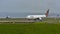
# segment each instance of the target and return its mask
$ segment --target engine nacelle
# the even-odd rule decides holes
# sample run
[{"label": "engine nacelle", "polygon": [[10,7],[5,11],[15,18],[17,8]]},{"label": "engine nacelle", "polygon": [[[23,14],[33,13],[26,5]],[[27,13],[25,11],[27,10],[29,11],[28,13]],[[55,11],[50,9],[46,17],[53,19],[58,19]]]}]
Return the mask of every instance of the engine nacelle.
[{"label": "engine nacelle", "polygon": [[42,18],[35,18],[37,19],[33,19],[36,21],[42,21]]}]

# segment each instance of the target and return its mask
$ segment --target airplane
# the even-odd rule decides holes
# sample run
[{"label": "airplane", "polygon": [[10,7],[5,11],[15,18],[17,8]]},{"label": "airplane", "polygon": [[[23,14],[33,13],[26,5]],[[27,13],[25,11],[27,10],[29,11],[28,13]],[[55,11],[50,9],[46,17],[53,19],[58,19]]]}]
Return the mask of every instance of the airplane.
[{"label": "airplane", "polygon": [[49,9],[48,9],[45,14],[46,15],[28,15],[26,18],[29,20],[33,19],[34,20],[38,20],[42,21],[43,18],[48,17]]}]

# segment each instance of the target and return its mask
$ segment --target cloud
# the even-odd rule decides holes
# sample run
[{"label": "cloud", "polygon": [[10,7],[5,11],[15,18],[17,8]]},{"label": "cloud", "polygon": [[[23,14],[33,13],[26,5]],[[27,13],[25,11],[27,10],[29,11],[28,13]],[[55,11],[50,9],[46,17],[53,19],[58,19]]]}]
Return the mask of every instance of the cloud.
[{"label": "cloud", "polygon": [[[60,3],[59,0],[0,0],[0,13],[1,11],[4,12],[18,12],[16,13],[23,12],[45,12],[46,10],[46,9],[50,8],[48,9],[53,9],[58,7],[58,9],[60,5],[58,4]],[[57,5],[58,5],[58,6],[57,7]],[[41,9],[42,9],[42,10],[41,11]],[[52,11],[51,10],[51,12],[52,12]]]}]

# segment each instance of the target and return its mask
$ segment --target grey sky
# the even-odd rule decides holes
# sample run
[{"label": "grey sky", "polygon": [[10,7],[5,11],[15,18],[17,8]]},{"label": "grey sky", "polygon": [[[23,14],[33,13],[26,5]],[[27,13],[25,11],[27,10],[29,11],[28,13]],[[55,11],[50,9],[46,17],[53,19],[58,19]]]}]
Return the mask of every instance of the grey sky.
[{"label": "grey sky", "polygon": [[53,12],[57,13],[55,12],[59,13],[60,11],[60,0],[0,0],[0,12],[4,12],[7,13],[5,12],[10,13],[25,13],[26,11],[26,13],[30,12],[33,13],[31,12],[35,13],[33,12],[37,13],[35,12],[40,13],[38,12],[42,13],[43,12],[44,14],[46,10],[49,9],[50,9],[51,14]]}]

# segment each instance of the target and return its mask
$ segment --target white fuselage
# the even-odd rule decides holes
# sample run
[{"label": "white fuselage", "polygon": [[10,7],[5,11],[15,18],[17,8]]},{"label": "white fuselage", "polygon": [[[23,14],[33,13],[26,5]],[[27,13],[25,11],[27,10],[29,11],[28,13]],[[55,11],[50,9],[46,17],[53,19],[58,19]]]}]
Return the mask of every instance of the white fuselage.
[{"label": "white fuselage", "polygon": [[47,17],[49,12],[49,8],[46,13],[44,14],[46,15],[29,15],[25,18],[31,19],[35,19],[33,20],[37,19],[40,20],[38,19],[42,20],[42,18]]},{"label": "white fuselage", "polygon": [[42,18],[46,17],[46,15],[28,15],[27,18],[30,19]]}]

